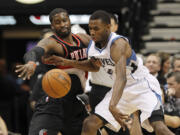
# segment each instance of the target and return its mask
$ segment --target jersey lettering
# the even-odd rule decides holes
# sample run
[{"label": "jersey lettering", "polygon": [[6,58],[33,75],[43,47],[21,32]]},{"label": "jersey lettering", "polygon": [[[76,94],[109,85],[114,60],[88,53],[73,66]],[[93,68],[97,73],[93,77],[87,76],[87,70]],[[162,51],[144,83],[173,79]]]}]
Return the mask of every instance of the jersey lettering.
[{"label": "jersey lettering", "polygon": [[79,49],[74,51],[70,53],[71,59],[80,60],[78,59],[83,59],[87,58],[87,56],[86,52],[87,48],[81,48],[83,49]]},{"label": "jersey lettering", "polygon": [[100,59],[101,61],[103,66],[107,65],[114,66],[116,65],[111,61],[113,60],[106,58],[102,58]]}]

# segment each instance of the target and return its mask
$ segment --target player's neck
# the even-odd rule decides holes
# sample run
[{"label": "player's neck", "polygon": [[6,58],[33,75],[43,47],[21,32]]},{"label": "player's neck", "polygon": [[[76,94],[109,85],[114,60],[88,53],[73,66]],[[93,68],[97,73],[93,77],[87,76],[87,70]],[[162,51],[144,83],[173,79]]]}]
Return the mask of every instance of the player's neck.
[{"label": "player's neck", "polygon": [[105,48],[103,47],[107,46],[109,39],[110,34],[108,35],[107,36],[104,40],[103,40],[99,42],[101,48]]},{"label": "player's neck", "polygon": [[73,40],[72,33],[70,33],[70,34],[64,37],[61,37],[62,40],[68,43],[73,44]]}]

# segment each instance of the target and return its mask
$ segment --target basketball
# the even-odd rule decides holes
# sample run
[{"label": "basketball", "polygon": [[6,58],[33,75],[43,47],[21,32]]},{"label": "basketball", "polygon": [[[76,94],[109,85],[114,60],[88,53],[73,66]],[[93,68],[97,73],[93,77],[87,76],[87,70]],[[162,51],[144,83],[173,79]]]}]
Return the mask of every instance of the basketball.
[{"label": "basketball", "polygon": [[71,87],[71,79],[69,75],[64,71],[59,69],[53,69],[49,71],[43,76],[42,83],[42,87],[46,94],[51,97],[54,98],[60,98],[65,96],[69,91]]}]

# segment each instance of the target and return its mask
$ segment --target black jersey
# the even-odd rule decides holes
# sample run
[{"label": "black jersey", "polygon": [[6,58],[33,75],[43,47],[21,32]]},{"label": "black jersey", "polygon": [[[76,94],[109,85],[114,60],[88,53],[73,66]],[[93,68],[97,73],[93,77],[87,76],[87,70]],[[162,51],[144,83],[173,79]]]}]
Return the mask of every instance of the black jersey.
[{"label": "black jersey", "polygon": [[80,37],[74,34],[72,34],[73,40],[78,44],[75,46],[71,44],[66,42],[59,37],[55,35],[52,36],[52,38],[54,38],[59,44],[60,45],[63,47],[65,54],[65,58],[75,60],[83,60],[87,59],[87,48],[83,43],[80,38]]},{"label": "black jersey", "polygon": [[[41,98],[36,105],[34,114],[33,115],[30,125],[29,131],[29,135],[35,135],[45,131],[47,131],[47,135],[48,134],[54,135],[57,134],[60,130],[63,135],[80,135],[81,133],[82,126],[83,120],[87,117],[87,113],[84,106],[82,104],[76,97],[77,94],[79,94],[83,93],[83,89],[80,80],[78,76],[74,74],[70,75],[72,83],[70,92],[64,97],[57,99],[51,98],[46,95]],[[78,44],[75,46],[70,44],[64,41],[60,38],[55,35],[51,36],[57,41],[58,45],[58,46],[62,46],[64,49],[65,55],[64,57],[68,59],[79,60],[83,60],[87,59],[86,48],[86,46],[84,45],[79,37],[73,34],[73,40]],[[61,66],[57,68],[63,69],[72,68],[70,67],[63,67]]]},{"label": "black jersey", "polygon": [[[64,57],[68,59],[77,60],[81,61],[82,60],[86,60],[87,58],[87,48],[83,43],[80,38],[80,37],[74,34],[72,34],[73,39],[76,43],[77,44],[76,46],[66,42],[56,35],[53,35],[52,38],[53,38],[57,41],[58,45],[62,46],[64,50],[65,54]],[[83,89],[79,78],[77,75],[73,74],[71,74],[70,77],[71,77],[71,81],[72,83],[70,92],[63,98],[69,98],[67,97],[73,98],[71,97],[76,97],[77,94],[79,94],[83,93]],[[68,69],[72,67],[68,67],[58,66],[58,68],[63,69]]]}]

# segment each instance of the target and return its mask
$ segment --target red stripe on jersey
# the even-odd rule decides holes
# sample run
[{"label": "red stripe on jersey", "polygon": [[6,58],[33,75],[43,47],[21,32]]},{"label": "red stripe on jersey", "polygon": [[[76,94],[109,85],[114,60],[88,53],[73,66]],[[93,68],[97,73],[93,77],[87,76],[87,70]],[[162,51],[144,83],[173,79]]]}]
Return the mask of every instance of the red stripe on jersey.
[{"label": "red stripe on jersey", "polygon": [[62,45],[66,52],[65,58],[66,57],[68,56],[68,51],[65,45],[59,41],[57,39],[56,41]]},{"label": "red stripe on jersey", "polygon": [[[56,37],[61,41],[70,46],[74,46],[73,45],[63,40],[55,34]],[[80,46],[80,42],[78,38],[73,34],[72,35],[76,40],[78,44],[77,43],[78,48]]]},{"label": "red stripe on jersey", "polygon": [[80,40],[76,37],[77,35],[72,34],[72,36],[76,39],[78,43],[77,45],[79,48],[80,44]]},{"label": "red stripe on jersey", "polygon": [[78,36],[80,35],[75,34],[76,38],[78,38],[82,41],[80,37]]}]

